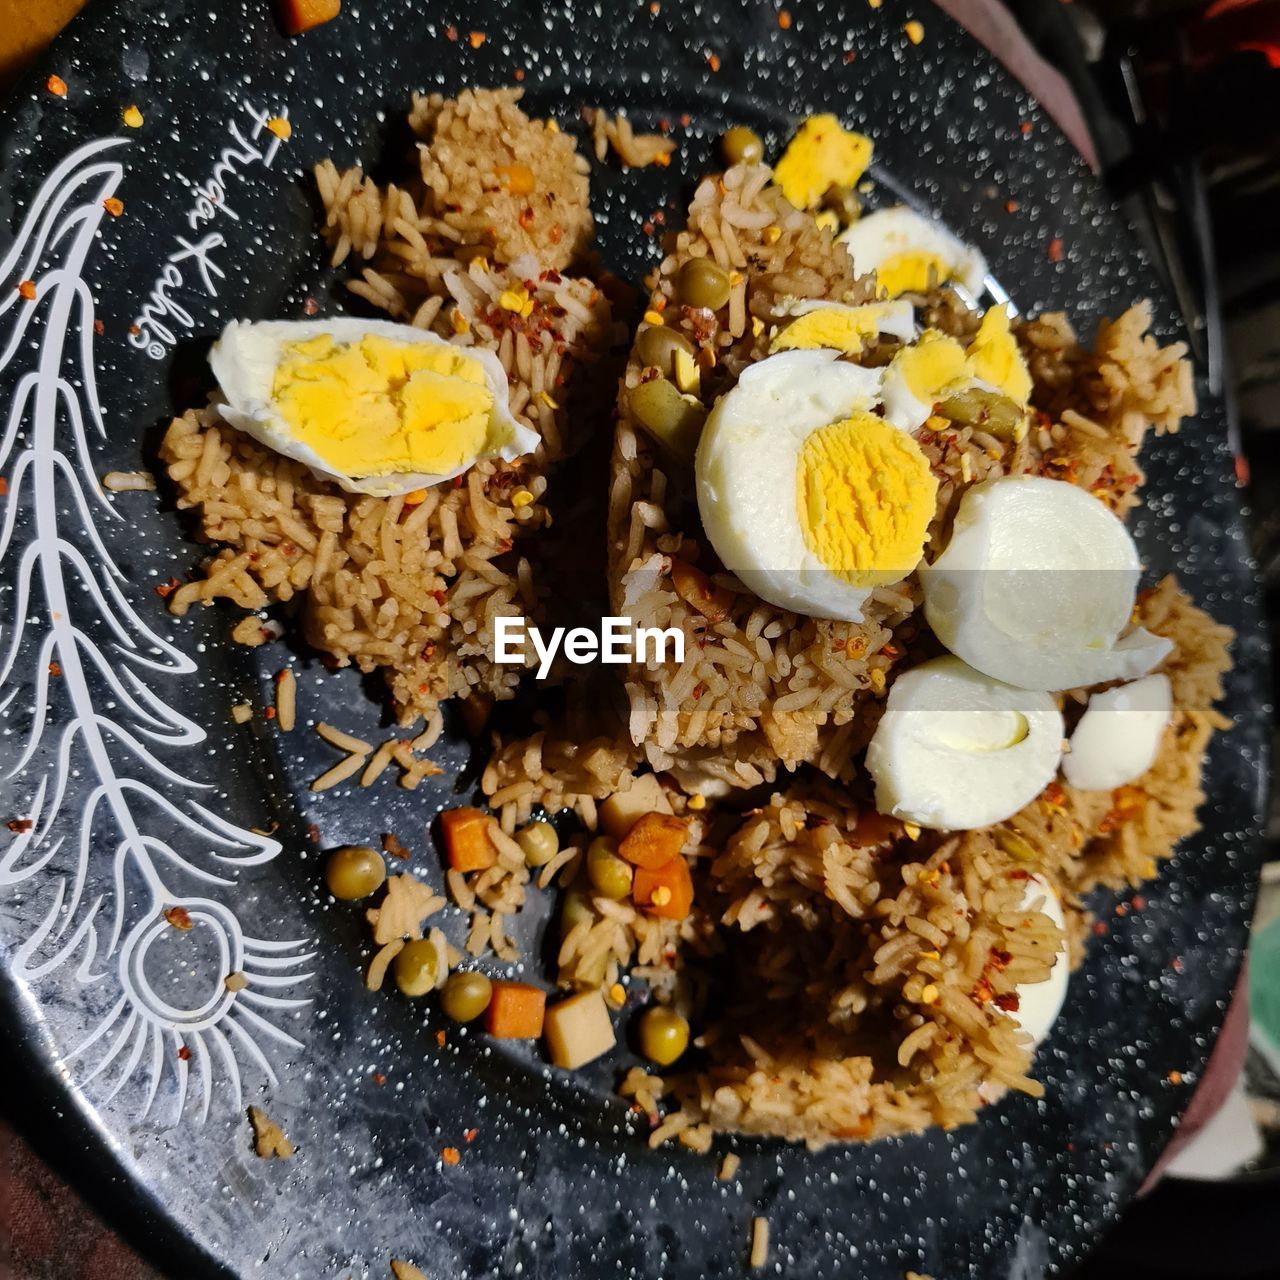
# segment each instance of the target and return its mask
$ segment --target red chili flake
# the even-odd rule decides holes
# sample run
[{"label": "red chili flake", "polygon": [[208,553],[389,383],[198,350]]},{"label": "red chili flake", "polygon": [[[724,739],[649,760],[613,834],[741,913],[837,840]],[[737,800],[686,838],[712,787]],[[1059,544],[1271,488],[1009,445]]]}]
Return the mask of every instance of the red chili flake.
[{"label": "red chili flake", "polygon": [[856,51],[852,50],[846,50],[843,56],[843,64],[848,65],[855,61],[857,56]]},{"label": "red chili flake", "polygon": [[1125,917],[1128,913],[1129,908],[1125,904],[1121,903],[1116,906],[1115,910],[1115,914],[1120,917]]},{"label": "red chili flake", "polygon": [[526,73],[523,68],[518,68],[514,70],[513,75],[514,79],[518,82],[523,82],[525,78]]},{"label": "red chili flake", "polygon": [[108,214],[113,217],[118,217],[122,215],[124,210],[124,204],[118,197],[107,197],[103,202],[103,207]]},{"label": "red chili flake", "polygon": [[718,72],[721,66],[721,60],[717,53],[710,53],[705,56],[707,64],[712,73]]},{"label": "red chili flake", "polygon": [[321,836],[319,826],[313,823],[308,826],[307,831],[307,838],[312,843],[319,843]]},{"label": "red chili flake", "polygon": [[447,25],[444,30],[445,38],[451,42],[456,42],[458,38],[458,31],[455,25]]},{"label": "red chili flake", "polygon": [[460,1153],[457,1148],[449,1146],[443,1149],[442,1154],[442,1159],[444,1163],[450,1166],[456,1166],[460,1160]]},{"label": "red chili flake", "polygon": [[46,88],[49,93],[58,97],[66,97],[68,90],[67,83],[59,76],[55,74],[51,74],[46,81]]},{"label": "red chili flake", "polygon": [[191,1050],[185,1045],[182,1045],[177,1052],[178,1059],[183,1062],[187,1062],[191,1060],[192,1056]]},{"label": "red chili flake", "polygon": [[136,324],[130,324],[128,331],[130,335],[135,336],[139,335],[141,331],[140,327]]},{"label": "red chili flake", "polygon": [[1184,962],[1180,956],[1175,956],[1171,962],[1171,967],[1175,972],[1180,974],[1184,972],[1185,968]]},{"label": "red chili flake", "polygon": [[154,588],[155,593],[163,599],[167,599],[172,593],[178,589],[181,584],[177,578],[173,577],[166,583],[158,585]]},{"label": "red chili flake", "polygon": [[189,931],[194,927],[189,913],[184,907],[176,905],[165,910],[163,914],[166,921],[171,927],[183,932]]},{"label": "red chili flake", "polygon": [[535,218],[534,212],[531,207],[525,207],[518,216],[518,223],[522,229],[528,230],[533,226]]},{"label": "red chili flake", "polygon": [[474,1142],[479,1132],[477,1128],[470,1128],[465,1130],[463,1136],[465,1141],[469,1144]]},{"label": "red chili flake", "polygon": [[51,677],[56,678],[63,676],[63,671],[60,664],[56,661],[51,661],[48,665],[48,672]]},{"label": "red chili flake", "polygon": [[1006,212],[1011,214],[1018,212],[1021,206],[1018,201],[1010,199],[1011,200],[1006,201],[1005,208]]},{"label": "red chili flake", "polygon": [[268,706],[263,710],[264,717],[268,720],[274,720],[276,717],[276,710],[274,706]]},{"label": "red chili flake", "polygon": [[1010,1013],[1017,1012],[1020,1004],[1020,997],[1016,992],[1000,993],[994,997],[994,1002],[998,1008],[1005,1012]]},{"label": "red chili flake", "polygon": [[378,1086],[383,1086],[386,1082],[386,1076],[380,1072],[373,1072],[372,1077],[373,1083]]},{"label": "red chili flake", "polygon": [[319,301],[313,297],[309,296],[304,300],[303,307],[304,314],[308,316],[313,316],[317,314],[319,310]]},{"label": "red chili flake", "polygon": [[384,833],[381,838],[382,848],[387,854],[401,860],[408,861],[411,853],[393,833]]},{"label": "red chili flake", "polygon": [[1100,937],[1105,936],[1109,931],[1108,925],[1102,921],[1096,921],[1092,927],[1094,935]]},{"label": "red chili flake", "polygon": [[1168,1082],[1176,1086],[1183,1083],[1184,1078],[1182,1073],[1177,1070],[1171,1070],[1167,1076]]},{"label": "red chili flake", "polygon": [[1049,244],[1047,248],[1047,255],[1050,261],[1056,263],[1063,261],[1065,254],[1065,249],[1063,240],[1059,237],[1055,237]]},{"label": "red chili flake", "polygon": [[1020,131],[1024,136],[1029,135],[1032,131],[1033,127],[1032,123],[1028,121],[1025,121],[1020,124]]},{"label": "red chili flake", "polygon": [[105,327],[104,322],[100,319],[95,319],[93,325],[94,333],[98,336],[102,336],[105,331]]},{"label": "red chili flake", "polygon": [[788,10],[782,9],[778,15],[777,22],[780,29],[787,30],[791,28],[792,24],[792,18]]},{"label": "red chili flake", "polygon": [[672,126],[670,119],[666,117],[659,118],[658,126],[661,133],[666,134],[670,132]]},{"label": "red chili flake", "polygon": [[451,484],[453,488],[458,489],[462,487],[464,483],[464,476],[461,474],[452,478]]},{"label": "red chili flake", "polygon": [[8,830],[16,834],[23,834],[31,830],[34,826],[32,819],[22,818],[15,818],[7,821],[6,823]]},{"label": "red chili flake", "polygon": [[1236,454],[1234,461],[1235,476],[1239,487],[1248,487],[1250,482],[1250,467],[1247,458],[1241,454]]},{"label": "red chili flake", "polygon": [[446,1044],[447,1038],[447,1033],[442,1029],[436,1032],[436,1041],[438,1046],[442,1047]]},{"label": "red chili flake", "polygon": [[468,42],[473,49],[477,49],[483,45],[486,39],[485,33],[473,30],[469,33]]},{"label": "red chili flake", "polygon": [[649,13],[655,17],[660,11],[661,7],[657,0],[653,0],[653,2],[649,4]]},{"label": "red chili flake", "polygon": [[36,284],[32,280],[28,279],[22,281],[16,286],[19,294],[23,299],[28,301],[35,300],[37,296]]},{"label": "red chili flake", "polygon": [[680,119],[680,123],[683,128],[689,128],[691,124],[691,115],[688,113],[682,113]]},{"label": "red chili flake", "polygon": [[655,226],[653,222],[649,220],[645,220],[641,225],[642,232],[646,235],[653,235],[655,230]]},{"label": "red chili flake", "polygon": [[1065,797],[1065,794],[1061,785],[1056,782],[1051,782],[1046,788],[1043,794],[1046,801],[1051,804],[1057,805],[1062,803]]}]

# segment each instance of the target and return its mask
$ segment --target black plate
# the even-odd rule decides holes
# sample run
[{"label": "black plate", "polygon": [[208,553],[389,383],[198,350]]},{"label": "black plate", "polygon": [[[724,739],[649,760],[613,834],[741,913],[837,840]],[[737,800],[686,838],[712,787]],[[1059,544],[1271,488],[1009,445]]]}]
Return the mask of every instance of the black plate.
[{"label": "black plate", "polygon": [[[1154,296],[1159,332],[1174,333],[1168,301],[1124,228],[1064,139],[981,49],[927,6],[918,48],[901,33],[909,8],[791,4],[794,26],[783,33],[772,5],[641,3],[558,9],[528,2],[458,11],[416,0],[348,4],[341,20],[290,43],[267,20],[265,0],[127,0],[79,21],[12,106],[4,127],[0,216],[15,244],[0,283],[4,340],[34,314],[3,371],[4,410],[21,409],[0,512],[19,511],[3,571],[3,650],[21,633],[5,687],[3,756],[11,768],[38,703],[50,708],[30,763],[0,787],[2,816],[27,817],[44,782],[42,820],[32,834],[0,832],[3,992],[16,1118],[73,1159],[81,1183],[150,1237],[176,1275],[383,1275],[389,1254],[413,1257],[432,1277],[686,1277],[740,1274],[752,1215],[771,1220],[774,1259],[788,1277],[1035,1276],[1072,1264],[1132,1193],[1167,1138],[1202,1069],[1238,967],[1252,892],[1263,750],[1260,629],[1221,406],[1210,400],[1180,436],[1155,444],[1139,538],[1155,572],[1177,566],[1199,599],[1241,633],[1225,706],[1237,725],[1212,746],[1203,830],[1094,946],[1037,1066],[1046,1100],[1007,1099],[972,1127],[814,1154],[772,1142],[722,1140],[710,1159],[675,1147],[653,1153],[611,1088],[615,1064],[567,1077],[531,1054],[453,1028],[440,1048],[436,1010],[362,990],[360,913],[317,892],[319,848],[393,829],[414,849],[416,870],[440,878],[424,830],[465,761],[461,738],[450,739],[448,786],[309,796],[306,783],[333,759],[310,733],[230,724],[229,704],[263,701],[284,647],[247,651],[225,643],[231,617],[218,609],[176,622],[152,591],[198,559],[163,495],[127,494],[98,507],[94,476],[150,464],[159,423],[200,391],[202,343],[231,317],[296,317],[311,295],[330,313],[347,304],[338,276],[323,266],[307,169],[317,159],[376,161],[411,90],[505,83],[523,67],[529,108],[572,122],[581,103],[625,106],[641,126],[672,119],[681,147],[670,170],[593,175],[603,257],[633,280],[655,259],[639,223],[666,200],[679,208],[727,122],[749,121],[776,147],[800,114],[829,108],[875,136],[878,180],[930,208],[983,248],[1020,307],[1065,306],[1085,330],[1135,297]],[[384,713],[360,679],[299,654],[302,714],[377,734]],[[289,1163],[255,1159],[240,1105],[263,1098],[300,1147]],[[218,937],[256,981],[233,1005],[220,994]],[[185,901],[200,927],[178,938],[156,913]],[[267,862],[247,829],[276,821],[282,852]],[[732,1146],[744,1157],[737,1181],[716,1182],[718,1153]],[[288,111],[294,136],[277,148],[259,122]],[[84,807],[99,795],[78,886]],[[101,437],[88,414],[92,372],[103,411]],[[85,457],[76,454],[74,403],[84,412]],[[42,292],[31,308],[14,287],[30,277]],[[43,87],[51,70],[68,82],[65,99]],[[137,131],[120,122],[132,102],[146,119]],[[536,906],[521,925],[528,945],[539,923]],[[126,207],[117,219],[102,210],[113,191]]]}]

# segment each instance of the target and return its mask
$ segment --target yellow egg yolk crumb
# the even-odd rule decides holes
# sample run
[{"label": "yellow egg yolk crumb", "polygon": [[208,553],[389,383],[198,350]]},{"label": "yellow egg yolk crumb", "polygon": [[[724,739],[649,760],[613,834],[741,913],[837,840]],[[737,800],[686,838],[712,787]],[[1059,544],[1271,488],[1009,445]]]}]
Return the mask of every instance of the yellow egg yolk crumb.
[{"label": "yellow egg yolk crumb", "polygon": [[831,186],[853,187],[864,174],[872,159],[873,143],[866,136],[843,129],[835,115],[821,114],[806,120],[789,144],[774,170],[774,179],[790,203],[801,210],[815,207]]},{"label": "yellow egg yolk crumb", "polygon": [[832,307],[813,310],[799,317],[786,326],[771,343],[770,354],[784,350],[826,348],[835,349],[848,354],[859,354],[867,338],[873,338],[878,334],[886,309],[873,304],[866,306],[848,309]]},{"label": "yellow egg yolk crumb", "polygon": [[292,435],[334,469],[354,478],[409,472],[444,474],[472,462],[483,450],[494,402],[479,362],[445,345],[397,342],[369,335],[356,343],[343,344],[324,334],[286,347],[275,373],[272,398]]},{"label": "yellow egg yolk crumb", "polygon": [[956,274],[948,263],[938,255],[921,250],[911,250],[889,255],[876,266],[875,273],[879,290],[890,299],[906,293],[922,293],[953,278]]},{"label": "yellow egg yolk crumb", "polygon": [[970,372],[965,351],[956,340],[935,330],[926,330],[915,345],[903,348],[895,356],[892,364],[900,370],[907,388],[916,399],[927,405],[940,398],[948,388],[967,379]]},{"label": "yellow egg yolk crumb", "polygon": [[797,472],[798,504],[805,545],[832,573],[861,588],[898,582],[915,568],[922,555],[925,536],[936,509],[937,481],[922,450],[911,437],[873,414],[860,412],[847,419],[816,430],[802,446]]},{"label": "yellow egg yolk crumb", "polygon": [[1011,330],[1010,319],[1006,305],[1002,304],[988,309],[967,352],[971,372],[975,378],[995,388],[1018,404],[1024,405],[1029,401],[1032,389],[1032,380],[1025,361]]}]

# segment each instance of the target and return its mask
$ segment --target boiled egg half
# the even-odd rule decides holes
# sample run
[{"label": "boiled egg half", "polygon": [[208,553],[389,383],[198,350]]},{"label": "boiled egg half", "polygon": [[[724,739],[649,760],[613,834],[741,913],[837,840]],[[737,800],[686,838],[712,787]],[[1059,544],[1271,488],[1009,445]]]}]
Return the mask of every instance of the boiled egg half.
[{"label": "boiled egg half", "polygon": [[506,374],[493,352],[457,346],[427,331],[386,321],[343,318],[300,322],[230,322],[211,351],[210,364],[227,402],[219,409],[228,422],[270,448],[300,462],[349,491],[388,497],[424,488],[461,474],[483,458],[515,459],[536,449],[540,437],[510,414]]},{"label": "boiled egg half", "polygon": [[902,674],[892,684],[883,715],[867,748],[866,768],[875,784],[875,805],[880,812],[933,830],[966,830],[985,827],[1009,818],[1040,794],[1056,775],[1062,752],[1064,727],[1061,714],[1051,695],[1013,687],[978,672],[953,656],[930,660]]},{"label": "boiled egg half", "polygon": [[938,639],[952,653],[988,676],[1028,690],[1057,691],[1143,676],[1168,654],[1172,643],[1139,627],[1128,630],[1141,568],[1136,546],[1124,524],[1097,498],[1074,484],[1042,477],[1007,476],[973,486],[963,496],[946,550],[920,574],[927,620]]},{"label": "boiled egg half", "polygon": [[960,283],[975,299],[982,294],[988,266],[982,254],[947,231],[943,226],[902,205],[863,215],[837,238],[847,246],[856,275],[876,274],[879,289],[891,299],[905,293],[926,293],[932,284]]},{"label": "boiled egg half", "polygon": [[1086,709],[1070,739],[1069,750],[1063,761],[1063,776],[1071,786],[1084,790],[1112,790],[1134,780],[1151,768],[1172,712],[1171,683],[1166,675],[1156,674],[1091,696]]},{"label": "boiled egg half", "polygon": [[912,438],[871,412],[879,397],[880,371],[839,360],[835,350],[794,350],[772,355],[745,370],[736,386],[717,400],[704,425],[695,459],[697,501],[703,526],[723,564],[759,597],[785,609],[817,617],[858,621],[872,588],[902,580],[917,567],[936,504],[937,482],[921,449]]}]

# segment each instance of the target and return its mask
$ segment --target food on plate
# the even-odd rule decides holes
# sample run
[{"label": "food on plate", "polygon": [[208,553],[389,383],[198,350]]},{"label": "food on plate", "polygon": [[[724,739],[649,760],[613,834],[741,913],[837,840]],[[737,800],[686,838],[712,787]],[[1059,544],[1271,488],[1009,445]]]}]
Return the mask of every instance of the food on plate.
[{"label": "food on plate", "polygon": [[[829,115],[804,121],[773,172],[759,136],[740,126],[723,138],[729,168],[698,183],[683,227],[668,225],[624,369],[610,365],[615,288],[583,254],[591,229],[584,163],[554,122],[529,120],[507,90],[414,99],[419,168],[402,186],[375,186],[360,169],[316,171],[334,263],[358,259],[352,292],[391,316],[229,325],[213,354],[219,396],[174,422],[160,447],[180,502],[216,549],[200,579],[173,590],[175,612],[223,598],[248,609],[295,601],[304,638],[332,663],[385,673],[399,718],[428,720],[419,736],[377,745],[323,724],[316,731],[349,756],[323,776],[325,788],[400,763],[407,787],[440,770],[414,754],[438,741],[448,698],[488,753],[479,782],[487,807],[461,802],[433,817],[448,899],[408,871],[392,877],[372,846],[338,849],[324,868],[333,895],[352,902],[378,891],[366,985],[437,1000],[445,1017],[499,1040],[542,1041],[547,1059],[567,1071],[605,1059],[657,1144],[670,1139],[704,1152],[721,1129],[823,1145],[967,1123],[1010,1091],[1039,1097],[1033,1052],[1050,1033],[1090,930],[1083,893],[1147,880],[1196,823],[1200,773],[1231,640],[1169,577],[1149,586],[1124,517],[1138,500],[1140,446],[1195,410],[1184,349],[1156,342],[1141,303],[1082,343],[1061,313],[1029,317],[986,295],[984,254],[909,208],[862,209],[872,143]],[[557,464],[608,420],[620,371],[608,476],[582,468],[581,506],[603,507],[610,611],[683,640],[683,657],[658,652],[566,682],[562,706],[489,718],[521,678],[493,656],[498,616],[542,617],[560,594],[550,537]],[[626,164],[667,163],[675,149],[599,112],[590,118],[601,157],[612,144]],[[538,894],[557,894],[540,945],[552,962],[544,975],[516,941],[515,916]],[[239,638],[267,639],[256,618]]]}]

